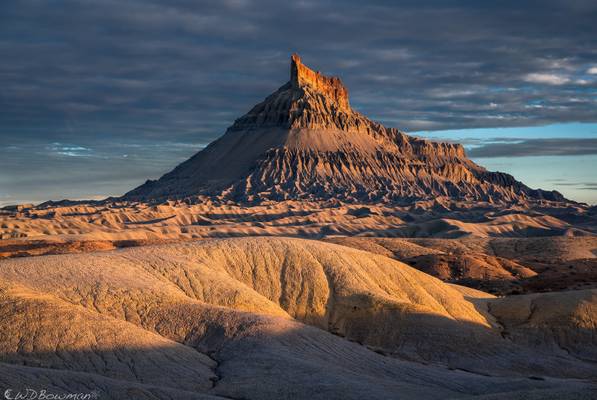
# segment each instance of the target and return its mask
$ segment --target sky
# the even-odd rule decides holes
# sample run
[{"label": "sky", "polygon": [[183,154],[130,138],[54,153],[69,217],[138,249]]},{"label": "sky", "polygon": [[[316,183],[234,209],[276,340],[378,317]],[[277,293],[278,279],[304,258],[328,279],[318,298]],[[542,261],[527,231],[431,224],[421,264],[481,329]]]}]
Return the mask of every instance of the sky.
[{"label": "sky", "polygon": [[473,159],[489,169],[508,172],[532,187],[558,190],[574,200],[597,204],[597,9],[595,0],[489,1],[327,1],[171,0],[0,1],[0,205],[67,198],[84,199],[120,195],[150,178],[155,179],[224,133],[234,120],[288,80],[289,54],[298,52],[306,64],[327,74],[340,76],[349,89],[352,107],[373,119],[419,136],[462,142]]},{"label": "sky", "polygon": [[565,123],[543,126],[469,129],[413,132],[417,136],[434,140],[460,143],[465,147],[466,153],[471,159],[489,170],[507,172],[522,180],[527,185],[534,188],[546,188],[559,191],[569,199],[590,204],[597,204],[597,123]]}]

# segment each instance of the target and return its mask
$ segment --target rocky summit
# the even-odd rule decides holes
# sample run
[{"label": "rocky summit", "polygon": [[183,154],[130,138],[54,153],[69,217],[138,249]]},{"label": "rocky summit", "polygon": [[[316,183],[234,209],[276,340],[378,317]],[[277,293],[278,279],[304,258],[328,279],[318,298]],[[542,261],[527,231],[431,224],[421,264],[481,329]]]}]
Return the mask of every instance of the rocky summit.
[{"label": "rocky summit", "polygon": [[258,203],[265,200],[323,200],[336,199],[347,202],[380,202],[401,204],[444,197],[458,200],[497,203],[517,203],[535,200],[566,201],[560,193],[531,189],[508,174],[488,171],[467,158],[463,147],[457,144],[433,142],[410,136],[395,128],[388,128],[369,119],[351,108],[347,89],[339,78],[325,76],[305,66],[297,54],[291,56],[290,80],[243,116],[237,119],[224,135],[159,179],[149,181],[124,195],[125,200],[157,200],[208,197],[244,203]]}]

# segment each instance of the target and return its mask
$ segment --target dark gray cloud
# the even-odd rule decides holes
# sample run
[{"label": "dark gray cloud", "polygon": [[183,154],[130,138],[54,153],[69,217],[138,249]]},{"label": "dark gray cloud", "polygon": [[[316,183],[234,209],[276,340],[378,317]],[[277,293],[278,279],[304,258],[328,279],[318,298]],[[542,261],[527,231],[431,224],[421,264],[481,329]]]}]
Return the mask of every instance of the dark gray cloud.
[{"label": "dark gray cloud", "polygon": [[476,147],[470,148],[467,152],[468,156],[474,158],[509,157],[550,156],[568,156],[591,155],[597,155],[597,138],[551,138],[529,139],[505,138],[488,139]]},{"label": "dark gray cloud", "polygon": [[[236,0],[96,0],[60,0],[52,1],[21,0],[0,2],[0,140],[3,146],[16,146],[13,152],[26,164],[43,166],[18,149],[34,145],[46,150],[54,143],[66,144],[62,158],[92,161],[99,147],[126,143],[153,144],[158,151],[145,153],[157,158],[168,143],[198,144],[214,140],[238,117],[288,79],[288,55],[297,50],[307,64],[328,74],[340,75],[350,89],[352,106],[370,117],[408,131],[532,125],[572,121],[597,122],[597,2],[589,0],[500,1],[354,1],[304,0],[295,2]],[[21,175],[36,173],[22,164]],[[112,180],[117,181],[121,172],[112,168]]]},{"label": "dark gray cloud", "polygon": [[288,79],[288,55],[294,51],[300,52],[307,63],[325,72],[340,75],[350,88],[354,107],[383,122],[407,130],[526,125],[568,121],[596,121],[597,75],[591,73],[597,66],[597,4],[593,1],[508,1],[491,4],[475,1],[372,1],[301,1],[293,2],[236,0],[224,1],[170,1],[102,0],[93,2],[66,0],[49,2],[27,1],[2,2],[0,6],[0,82],[2,86],[0,128],[4,135],[15,131],[36,137],[40,135],[68,139],[82,135],[195,138],[214,139],[241,114]]},{"label": "dark gray cloud", "polygon": [[597,191],[597,182],[569,182],[565,180],[561,179],[562,180],[554,180],[555,182],[555,186],[566,187],[570,187],[579,190]]},{"label": "dark gray cloud", "polygon": [[[578,181],[573,178],[568,179],[562,178],[552,178],[545,180],[549,185],[562,192],[574,193],[576,198],[582,197],[581,201],[585,201],[591,204],[595,204],[596,195],[589,192],[597,192],[597,181]],[[582,195],[582,191],[591,194]],[[593,168],[593,165],[588,165],[587,168]]]}]

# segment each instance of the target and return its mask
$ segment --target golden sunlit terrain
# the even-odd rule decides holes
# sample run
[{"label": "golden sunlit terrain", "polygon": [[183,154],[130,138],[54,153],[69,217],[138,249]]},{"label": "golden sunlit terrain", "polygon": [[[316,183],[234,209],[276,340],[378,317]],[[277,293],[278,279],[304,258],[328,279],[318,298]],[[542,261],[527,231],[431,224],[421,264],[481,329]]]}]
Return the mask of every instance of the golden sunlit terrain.
[{"label": "golden sunlit terrain", "polygon": [[329,78],[306,67],[295,54],[291,59],[291,80],[235,122],[226,134],[158,180],[149,181],[121,197],[97,201],[67,201],[5,207],[0,212],[0,384],[14,392],[38,387],[53,393],[94,393],[100,399],[480,399],[597,399],[597,215],[594,207],[567,200],[559,193],[530,188],[506,173],[488,171],[467,158],[463,146],[418,139],[374,122],[351,109],[346,88],[338,78]]}]

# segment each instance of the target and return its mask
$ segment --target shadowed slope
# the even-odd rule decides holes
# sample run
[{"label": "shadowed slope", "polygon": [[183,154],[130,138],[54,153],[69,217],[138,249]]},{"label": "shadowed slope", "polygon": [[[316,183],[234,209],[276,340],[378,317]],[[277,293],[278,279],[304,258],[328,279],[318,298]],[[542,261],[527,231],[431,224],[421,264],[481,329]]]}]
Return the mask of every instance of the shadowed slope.
[{"label": "shadowed slope", "polygon": [[597,238],[592,236],[580,237],[501,238],[468,237],[457,240],[439,239],[410,239],[367,237],[335,237],[324,239],[327,241],[387,256],[406,263],[424,272],[448,282],[456,283],[500,294],[555,290],[567,288],[586,289],[595,287],[595,270],[597,250]]},{"label": "shadowed slope", "polygon": [[543,339],[541,345],[553,346],[579,358],[597,363],[597,291],[593,290],[513,296],[489,302],[491,312],[503,327],[503,333],[511,340],[530,346],[535,346],[539,344],[536,339],[539,335]]},{"label": "shadowed slope", "polygon": [[[244,398],[393,398],[396,392],[418,398],[446,398],[503,391],[545,389],[563,385],[578,389],[585,384],[544,378],[543,382],[525,378],[529,375],[587,378],[595,375],[593,366],[572,354],[557,354],[543,346],[530,347],[502,339],[500,322],[488,311],[486,295],[449,285],[389,258],[336,245],[299,239],[245,238],[134,248],[110,252],[34,257],[0,261],[0,281],[5,289],[0,305],[7,338],[1,361],[33,363],[34,369],[11,368],[11,376],[38,373],[36,368],[64,369],[71,366],[79,371],[113,379],[115,371],[123,370],[122,385],[158,385],[165,390],[191,388],[199,392]],[[60,342],[50,329],[47,335],[38,334],[49,320],[60,321],[71,314],[91,331],[74,329],[59,323],[73,339]],[[187,365],[170,369],[178,375],[152,378],[152,366],[163,357]],[[384,357],[326,332],[336,333],[392,356],[435,363],[435,367]],[[489,377],[441,369],[441,364],[498,376]],[[215,373],[218,377],[213,388],[205,388]],[[135,350],[153,343],[151,352]],[[15,346],[16,342],[31,343],[31,348]],[[24,329],[16,332],[9,327],[20,324]],[[305,326],[293,318],[321,328]],[[146,371],[129,372],[146,365]],[[217,365],[201,354],[209,354]],[[102,360],[111,361],[107,369]]]},{"label": "shadowed slope", "polygon": [[432,142],[409,136],[394,128],[386,128],[350,108],[347,90],[338,78],[325,76],[306,67],[297,55],[292,55],[290,81],[234,122],[224,135],[156,181],[149,181],[123,196],[127,200],[158,200],[201,196],[256,204],[265,200],[304,199],[318,200],[337,199],[352,201],[410,203],[415,199],[432,199],[441,196],[478,201],[503,202],[520,202],[543,199],[558,201],[566,201],[560,193],[531,189],[507,174],[487,171],[466,157],[462,145]]},{"label": "shadowed slope", "polygon": [[[191,391],[204,391],[211,388],[215,375],[212,370],[217,363],[201,353],[155,334],[146,331],[124,321],[101,315],[48,295],[15,286],[11,287],[3,286],[0,290],[0,316],[2,323],[0,334],[0,352],[3,356],[3,361],[30,366],[69,370],[92,371],[99,369],[104,376],[159,386]],[[73,353],[86,353],[73,358]]]}]

